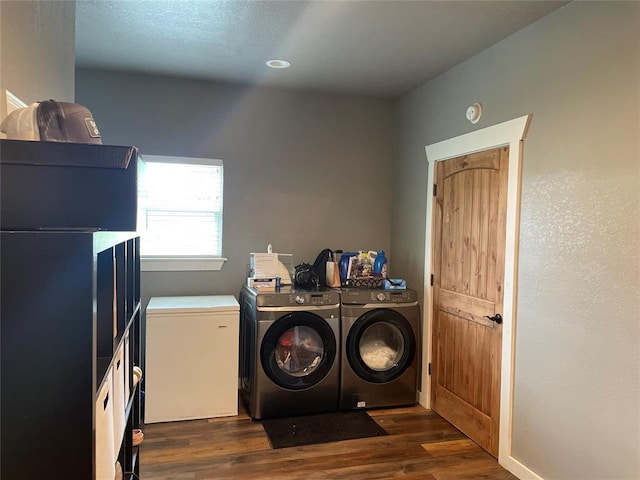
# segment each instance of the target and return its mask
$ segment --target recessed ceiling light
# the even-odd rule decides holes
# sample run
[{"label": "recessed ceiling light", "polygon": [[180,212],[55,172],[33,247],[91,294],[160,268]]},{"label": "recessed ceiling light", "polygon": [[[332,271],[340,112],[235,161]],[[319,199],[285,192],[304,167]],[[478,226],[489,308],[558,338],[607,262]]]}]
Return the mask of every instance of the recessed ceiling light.
[{"label": "recessed ceiling light", "polygon": [[274,59],[266,62],[266,65],[271,68],[278,69],[288,68],[292,65],[289,61],[278,59]]}]

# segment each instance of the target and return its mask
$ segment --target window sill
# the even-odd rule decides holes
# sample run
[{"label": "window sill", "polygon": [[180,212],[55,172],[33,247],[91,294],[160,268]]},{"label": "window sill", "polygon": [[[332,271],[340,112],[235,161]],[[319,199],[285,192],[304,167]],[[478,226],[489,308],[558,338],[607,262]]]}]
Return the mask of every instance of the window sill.
[{"label": "window sill", "polygon": [[227,258],[219,257],[141,257],[141,271],[217,271],[221,270],[223,265],[227,260]]}]

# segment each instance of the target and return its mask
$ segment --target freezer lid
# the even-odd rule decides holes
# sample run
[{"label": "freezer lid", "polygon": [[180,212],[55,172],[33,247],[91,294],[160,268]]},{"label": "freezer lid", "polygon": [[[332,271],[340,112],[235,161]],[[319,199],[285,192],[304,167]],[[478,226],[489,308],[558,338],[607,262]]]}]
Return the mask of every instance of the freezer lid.
[{"label": "freezer lid", "polygon": [[233,295],[214,295],[210,296],[186,296],[164,297],[155,297],[151,298],[146,309],[147,313],[191,313],[214,312],[218,313],[227,312],[239,312],[239,304]]}]

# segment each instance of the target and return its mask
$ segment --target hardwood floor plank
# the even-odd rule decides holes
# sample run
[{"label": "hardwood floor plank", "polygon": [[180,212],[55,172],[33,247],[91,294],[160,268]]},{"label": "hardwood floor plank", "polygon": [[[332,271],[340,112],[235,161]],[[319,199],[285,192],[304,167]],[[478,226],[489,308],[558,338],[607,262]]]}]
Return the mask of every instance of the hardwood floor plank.
[{"label": "hardwood floor plank", "polygon": [[512,480],[516,478],[504,469],[488,454],[438,415],[419,406],[373,410],[367,412],[390,435],[289,448],[273,449],[260,422],[251,420],[240,403],[239,416],[144,425],[145,440],[140,447],[141,476],[142,480],[282,480],[371,480],[386,479],[415,480],[446,480],[483,479]]},{"label": "hardwood floor plank", "polygon": [[422,444],[422,447],[433,456],[441,456],[450,455],[480,451],[483,451],[479,446],[469,439],[465,439],[448,441],[434,442],[426,444]]}]

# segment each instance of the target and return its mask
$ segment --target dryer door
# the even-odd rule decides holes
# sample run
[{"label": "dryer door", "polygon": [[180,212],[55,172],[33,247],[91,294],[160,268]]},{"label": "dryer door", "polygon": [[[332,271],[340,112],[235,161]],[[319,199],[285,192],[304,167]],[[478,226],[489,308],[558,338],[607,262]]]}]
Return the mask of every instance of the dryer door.
[{"label": "dryer door", "polygon": [[336,359],[337,343],[336,336],[328,323],[319,316],[305,310],[304,312],[293,312],[281,317],[267,330],[260,347],[260,356],[263,369],[270,379],[281,387],[292,390],[300,390],[312,387],[322,381],[332,368]]},{"label": "dryer door", "polygon": [[392,381],[404,373],[411,364],[416,354],[416,338],[409,322],[404,316],[393,310],[381,308],[366,312],[356,320],[350,329],[346,342],[347,359],[353,371],[363,379],[373,383],[384,383]]}]

